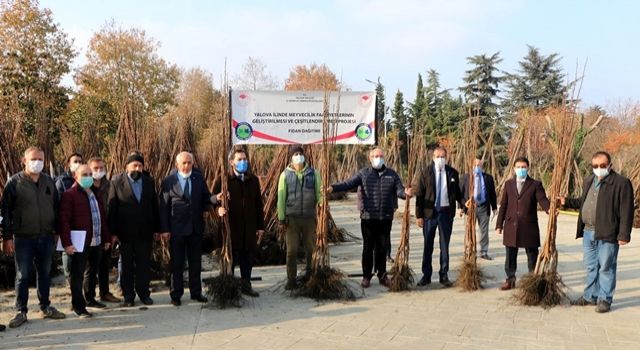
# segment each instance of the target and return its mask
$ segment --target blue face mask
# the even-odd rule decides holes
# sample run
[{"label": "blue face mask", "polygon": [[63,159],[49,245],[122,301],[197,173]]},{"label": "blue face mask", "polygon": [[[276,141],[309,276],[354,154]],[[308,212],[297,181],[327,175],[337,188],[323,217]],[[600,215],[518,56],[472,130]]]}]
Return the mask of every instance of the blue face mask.
[{"label": "blue face mask", "polygon": [[241,161],[237,161],[235,165],[235,168],[237,172],[242,174],[246,172],[248,169],[248,161],[246,160],[239,160]]},{"label": "blue face mask", "polygon": [[526,168],[516,168],[515,171],[517,177],[521,179],[526,178],[528,173],[528,169]]},{"label": "blue face mask", "polygon": [[84,189],[90,188],[93,185],[94,181],[93,177],[91,176],[82,176],[78,182],[80,186]]},{"label": "blue face mask", "polygon": [[482,168],[478,166],[475,166],[474,169],[474,173],[477,174],[481,174],[482,172]]}]

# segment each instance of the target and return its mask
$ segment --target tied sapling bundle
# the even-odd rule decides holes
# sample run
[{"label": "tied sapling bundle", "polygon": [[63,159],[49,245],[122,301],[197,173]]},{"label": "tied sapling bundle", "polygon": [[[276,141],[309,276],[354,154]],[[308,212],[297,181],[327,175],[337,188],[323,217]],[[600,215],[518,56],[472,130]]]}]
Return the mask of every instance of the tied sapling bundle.
[{"label": "tied sapling bundle", "polygon": [[[329,210],[326,186],[322,186],[322,193],[321,204],[317,209],[316,244],[313,254],[311,269],[297,278],[295,287],[292,291],[292,295],[308,297],[317,300],[354,300],[356,297],[345,273],[330,266],[330,255],[328,243],[329,223],[330,214]],[[325,91],[323,118],[323,135],[319,164],[322,181],[327,181],[330,177],[330,164],[332,164],[332,145],[335,141],[335,137],[337,130],[337,120],[333,119],[329,120],[329,92]],[[340,98],[338,94],[337,105],[339,109]]]},{"label": "tied sapling bundle", "polygon": [[564,184],[571,172],[572,158],[574,143],[577,127],[576,121],[577,117],[573,106],[566,106],[549,110],[549,114],[545,116],[549,129],[548,142],[554,153],[554,162],[555,166],[553,170],[549,194],[550,198],[549,219],[547,227],[545,241],[541,253],[538,258],[534,272],[525,276],[519,284],[515,297],[518,302],[524,305],[537,306],[548,308],[561,304],[566,297],[566,287],[557,271],[558,255],[556,247],[557,218],[560,205],[558,199],[562,194]]},{"label": "tied sapling bundle", "polygon": [[[389,271],[390,280],[389,281],[389,291],[394,292],[399,292],[411,290],[414,283],[414,274],[409,265],[409,259],[410,247],[409,243],[410,233],[410,199],[408,196],[405,201],[405,205],[402,220],[400,241],[393,266]],[[407,185],[410,186],[411,182],[411,178],[415,171],[419,159],[419,155],[425,153],[425,144],[423,136],[423,130],[420,128],[414,128],[414,133],[408,145]]]},{"label": "tied sapling bundle", "polygon": [[[222,159],[220,162],[219,175],[221,186],[221,193],[223,194],[222,207],[227,211],[227,215],[222,216],[221,220],[222,224],[222,244],[220,256],[220,272],[218,276],[202,280],[207,288],[207,295],[209,298],[208,306],[214,306],[222,309],[230,306],[235,307],[240,307],[242,299],[242,281],[233,275],[233,264],[231,234],[231,229],[228,214],[228,173],[227,168],[229,163],[225,159],[225,152],[220,152]],[[230,118],[227,118],[223,121],[222,134],[222,140],[225,150],[230,148],[231,127]],[[228,117],[229,117],[228,105],[224,110]]]},{"label": "tied sapling bundle", "polygon": [[467,129],[467,133],[471,138],[467,150],[467,169],[468,199],[465,205],[467,213],[466,219],[464,245],[464,251],[463,260],[456,283],[463,291],[474,291],[482,288],[482,284],[486,277],[477,262],[476,220],[476,213],[477,203],[475,199],[475,160],[477,151],[478,125],[479,116],[468,118]]}]

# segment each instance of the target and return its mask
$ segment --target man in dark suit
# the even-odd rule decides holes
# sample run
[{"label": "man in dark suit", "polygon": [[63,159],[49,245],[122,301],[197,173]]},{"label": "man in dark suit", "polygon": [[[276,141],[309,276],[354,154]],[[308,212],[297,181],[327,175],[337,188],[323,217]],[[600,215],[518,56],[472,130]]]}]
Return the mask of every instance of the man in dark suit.
[{"label": "man in dark suit", "polygon": [[452,231],[452,226],[456,210],[455,206],[457,201],[461,215],[463,205],[459,182],[459,172],[446,164],[447,150],[441,146],[433,150],[433,162],[419,171],[415,176],[413,188],[415,189],[417,226],[423,228],[424,242],[422,265],[423,276],[417,284],[421,287],[431,283],[432,267],[432,258],[436,228],[439,232],[440,259],[439,282],[446,287],[452,287],[452,282],[448,279],[449,261],[449,244]]},{"label": "man in dark suit", "polygon": [[[478,157],[476,157],[473,175],[464,175],[461,180],[461,191],[463,195],[463,202],[467,204],[470,198],[469,191],[469,181],[474,180],[474,190],[473,197],[477,205],[476,210],[476,217],[480,230],[480,258],[487,260],[493,260],[488,254],[489,242],[489,223],[492,212],[495,215],[497,211],[497,198],[494,180],[492,176],[483,172],[483,161]],[[467,209],[466,205],[463,210],[466,214]]]},{"label": "man in dark suit", "polygon": [[143,172],[144,166],[144,157],[138,152],[131,152],[126,161],[126,172],[114,177],[109,193],[108,206],[108,221],[114,242],[120,242],[120,249],[122,261],[121,284],[124,300],[122,307],[133,307],[136,293],[144,305],[153,305],[149,290],[152,243],[155,233],[159,232],[158,221],[158,202],[153,178]]},{"label": "man in dark suit", "polygon": [[535,269],[540,245],[540,233],[538,223],[537,208],[538,204],[548,213],[550,204],[541,182],[528,177],[529,161],[524,157],[518,157],[515,162],[514,168],[516,176],[506,182],[502,194],[496,228],[496,233],[503,234],[503,243],[506,249],[505,271],[507,276],[506,282],[499,288],[503,290],[509,290],[515,287],[517,264],[517,258],[518,248],[525,248],[528,260],[528,269],[530,273]]},{"label": "man in dark suit", "polygon": [[214,203],[204,178],[200,172],[193,171],[194,157],[190,152],[181,152],[176,157],[176,165],[177,171],[164,179],[161,186],[160,205],[160,225],[162,238],[170,241],[171,265],[171,303],[175,306],[181,306],[181,298],[184,293],[183,280],[183,274],[186,259],[188,262],[190,299],[202,302],[207,302],[207,298],[202,295],[201,274],[201,248],[203,237],[204,225],[203,214]]}]

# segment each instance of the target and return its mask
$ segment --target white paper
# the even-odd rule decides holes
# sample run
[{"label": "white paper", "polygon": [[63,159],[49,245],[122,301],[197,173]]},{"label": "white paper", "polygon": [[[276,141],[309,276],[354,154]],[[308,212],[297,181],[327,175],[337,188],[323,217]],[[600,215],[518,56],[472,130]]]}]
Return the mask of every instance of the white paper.
[{"label": "white paper", "polygon": [[[72,244],[77,252],[83,252],[84,248],[86,235],[86,231],[77,231],[71,230],[73,231],[70,231],[71,240]],[[64,251],[64,249],[61,242],[61,239],[58,239],[57,247],[57,251]]]}]

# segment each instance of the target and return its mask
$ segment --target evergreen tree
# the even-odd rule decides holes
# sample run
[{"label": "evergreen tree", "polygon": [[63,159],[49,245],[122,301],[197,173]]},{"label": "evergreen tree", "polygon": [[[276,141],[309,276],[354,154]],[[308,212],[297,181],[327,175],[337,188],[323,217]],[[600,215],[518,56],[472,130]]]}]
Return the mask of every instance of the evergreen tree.
[{"label": "evergreen tree", "polygon": [[391,123],[393,130],[397,130],[399,137],[403,142],[407,142],[407,134],[408,120],[406,110],[404,104],[404,99],[403,94],[399,89],[395,96],[393,108],[391,113],[392,119]]},{"label": "evergreen tree", "polygon": [[495,102],[499,89],[499,85],[504,78],[495,74],[499,71],[497,65],[503,61],[499,56],[499,51],[490,56],[485,54],[468,57],[467,62],[473,65],[472,69],[466,71],[466,75],[463,79],[466,85],[460,87],[460,91],[463,93],[467,107],[473,114],[480,116],[484,119],[495,119],[498,115],[498,106]]},{"label": "evergreen tree", "polygon": [[418,74],[418,78],[416,90],[416,96],[414,102],[410,104],[409,111],[410,117],[409,121],[411,125],[414,121],[422,120],[425,114],[426,107],[427,105],[425,97],[425,93],[421,74]]},{"label": "evergreen tree", "polygon": [[384,85],[382,85],[379,78],[378,78],[375,91],[376,91],[376,130],[377,140],[380,140],[380,137],[384,135],[385,121],[386,111],[385,92]]}]

